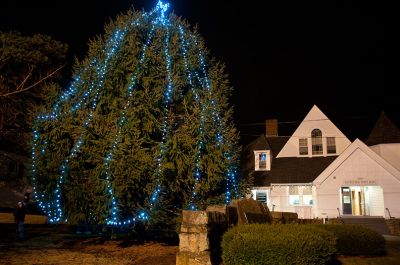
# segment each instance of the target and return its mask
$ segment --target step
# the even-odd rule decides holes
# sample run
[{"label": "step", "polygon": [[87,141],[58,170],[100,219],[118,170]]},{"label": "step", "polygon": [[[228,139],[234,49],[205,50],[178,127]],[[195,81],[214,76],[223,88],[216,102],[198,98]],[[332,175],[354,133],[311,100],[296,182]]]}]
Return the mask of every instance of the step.
[{"label": "step", "polygon": [[360,225],[371,229],[381,234],[384,234],[389,235],[390,233],[389,229],[387,226],[385,219],[382,217],[342,217],[344,224]]}]

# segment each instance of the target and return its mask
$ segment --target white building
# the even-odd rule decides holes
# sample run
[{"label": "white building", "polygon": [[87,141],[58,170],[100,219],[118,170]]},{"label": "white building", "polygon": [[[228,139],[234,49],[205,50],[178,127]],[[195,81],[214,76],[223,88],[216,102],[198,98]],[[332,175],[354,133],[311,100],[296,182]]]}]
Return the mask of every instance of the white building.
[{"label": "white building", "polygon": [[244,148],[242,168],[243,174],[252,174],[254,178],[254,187],[251,192],[255,199],[265,202],[271,210],[293,212],[297,212],[300,218],[332,218],[340,216],[363,216],[400,217],[400,131],[383,113],[379,119],[367,140],[366,144],[357,139],[352,143],[321,111],[316,105],[310,111],[292,135],[288,137],[280,137],[277,133],[277,120],[267,120],[267,136],[262,135]]}]

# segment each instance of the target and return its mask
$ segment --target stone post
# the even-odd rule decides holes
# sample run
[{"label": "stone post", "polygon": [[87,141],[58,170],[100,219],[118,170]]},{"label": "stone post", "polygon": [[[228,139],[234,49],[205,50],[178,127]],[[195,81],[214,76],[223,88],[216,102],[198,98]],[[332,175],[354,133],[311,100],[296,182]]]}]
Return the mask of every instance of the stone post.
[{"label": "stone post", "polygon": [[206,211],[191,211],[183,210],[182,215],[182,219],[181,230],[179,236],[179,251],[176,257],[176,265],[211,265],[210,250],[210,245],[208,237],[208,215]]}]

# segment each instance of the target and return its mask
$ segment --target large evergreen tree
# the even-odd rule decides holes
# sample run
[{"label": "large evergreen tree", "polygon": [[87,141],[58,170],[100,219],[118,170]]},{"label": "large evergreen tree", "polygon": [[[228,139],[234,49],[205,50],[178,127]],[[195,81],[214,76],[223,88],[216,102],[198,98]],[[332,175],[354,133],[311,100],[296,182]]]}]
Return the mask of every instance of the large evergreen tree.
[{"label": "large evergreen tree", "polygon": [[105,27],[105,35],[91,41],[88,57],[75,65],[75,78],[69,89],[62,94],[49,113],[38,116],[34,130],[33,157],[33,182],[36,196],[42,209],[49,215],[51,221],[57,222],[66,218],[71,222],[86,221],[94,223],[125,224],[140,219],[156,220],[184,208],[203,208],[212,203],[228,203],[231,197],[240,193],[235,177],[235,169],[238,159],[238,133],[232,122],[232,109],[227,102],[232,90],[223,64],[211,59],[202,39],[186,22],[172,14],[166,15],[167,6],[160,1],[156,8],[148,13],[132,11],[122,15]]}]

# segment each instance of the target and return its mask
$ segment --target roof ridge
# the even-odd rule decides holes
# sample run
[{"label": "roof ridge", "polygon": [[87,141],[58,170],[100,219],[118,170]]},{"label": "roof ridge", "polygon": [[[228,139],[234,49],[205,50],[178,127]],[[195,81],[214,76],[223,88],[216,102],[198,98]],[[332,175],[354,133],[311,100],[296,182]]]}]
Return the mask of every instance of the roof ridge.
[{"label": "roof ridge", "polygon": [[366,140],[366,144],[370,146],[373,145],[389,143],[400,143],[400,128],[394,123],[392,119],[390,119],[384,111],[382,111],[374,126]]}]

